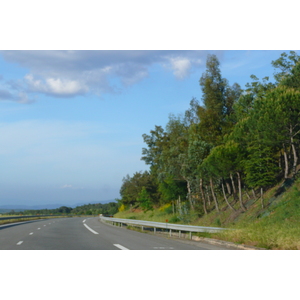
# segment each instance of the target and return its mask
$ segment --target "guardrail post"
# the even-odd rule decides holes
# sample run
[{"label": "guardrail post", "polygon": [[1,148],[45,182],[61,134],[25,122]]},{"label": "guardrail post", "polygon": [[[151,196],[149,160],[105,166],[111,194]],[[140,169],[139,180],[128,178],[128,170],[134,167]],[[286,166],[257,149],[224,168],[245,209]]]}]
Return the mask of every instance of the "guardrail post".
[{"label": "guardrail post", "polygon": [[192,233],[191,231],[189,237],[190,235],[190,239],[192,239]]},{"label": "guardrail post", "polygon": [[154,227],[154,235],[156,232],[156,227]]},{"label": "guardrail post", "polygon": [[172,230],[170,229],[169,235],[171,238],[172,232]]},{"label": "guardrail post", "polygon": [[181,231],[179,231],[179,238],[181,238]]}]

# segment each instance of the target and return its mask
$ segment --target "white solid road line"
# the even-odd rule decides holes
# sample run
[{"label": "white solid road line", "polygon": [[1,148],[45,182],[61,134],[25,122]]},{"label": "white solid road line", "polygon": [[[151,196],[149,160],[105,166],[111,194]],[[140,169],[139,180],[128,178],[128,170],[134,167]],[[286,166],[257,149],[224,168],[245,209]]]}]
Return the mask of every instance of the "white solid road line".
[{"label": "white solid road line", "polygon": [[19,245],[20,245],[24,242],[22,241],[20,241],[16,244]]},{"label": "white solid road line", "polygon": [[33,235],[33,232],[32,232],[30,233],[29,234],[29,235]]},{"label": "white solid road line", "polygon": [[99,233],[95,231],[85,224],[83,224],[85,227],[93,233],[96,234],[97,234]]},{"label": "white solid road line", "polygon": [[129,250],[129,249],[119,244],[114,244],[114,246],[122,250]]}]

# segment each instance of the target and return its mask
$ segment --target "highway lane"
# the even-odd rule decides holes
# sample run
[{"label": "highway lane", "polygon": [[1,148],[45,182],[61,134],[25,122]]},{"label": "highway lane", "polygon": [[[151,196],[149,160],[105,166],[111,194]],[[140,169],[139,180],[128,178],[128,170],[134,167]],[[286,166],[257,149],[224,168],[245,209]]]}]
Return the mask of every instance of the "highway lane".
[{"label": "highway lane", "polygon": [[170,238],[142,233],[102,223],[98,217],[94,218],[89,218],[75,217],[73,218],[60,218],[29,221],[7,226],[0,226],[0,249],[3,250],[220,250],[228,248],[192,241],[180,241]]}]

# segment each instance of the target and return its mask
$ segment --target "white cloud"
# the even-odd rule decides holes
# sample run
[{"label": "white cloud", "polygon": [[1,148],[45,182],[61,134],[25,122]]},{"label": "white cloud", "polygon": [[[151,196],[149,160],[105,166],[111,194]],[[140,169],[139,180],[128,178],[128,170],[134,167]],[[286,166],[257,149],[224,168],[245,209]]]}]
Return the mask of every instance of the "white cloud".
[{"label": "white cloud", "polygon": [[173,72],[176,78],[181,79],[183,79],[189,75],[190,70],[192,66],[192,64],[190,60],[186,58],[182,58],[178,57],[180,58],[171,58],[170,61]]},{"label": "white cloud", "polygon": [[64,79],[56,78],[45,78],[44,80],[40,79],[34,79],[33,74],[27,74],[25,77],[26,82],[30,90],[37,92],[59,96],[70,96],[87,93],[88,89],[85,85],[80,83],[79,81],[73,80]]},{"label": "white cloud", "polygon": [[[102,93],[113,93],[120,90],[124,86],[132,85],[144,79],[148,76],[150,67],[155,64],[159,64],[165,66],[165,71],[171,71],[177,79],[184,79],[190,74],[191,70],[203,66],[208,51],[170,50],[159,51],[128,50],[124,51],[120,50],[116,50],[108,51],[103,51],[0,51],[5,60],[18,64],[23,67],[29,69],[29,73],[22,79],[10,81],[10,88],[25,93],[41,93],[53,96],[62,97],[71,97],[88,93],[92,93],[98,95]],[[111,80],[117,78],[122,85],[116,87],[115,80],[113,84]]]}]

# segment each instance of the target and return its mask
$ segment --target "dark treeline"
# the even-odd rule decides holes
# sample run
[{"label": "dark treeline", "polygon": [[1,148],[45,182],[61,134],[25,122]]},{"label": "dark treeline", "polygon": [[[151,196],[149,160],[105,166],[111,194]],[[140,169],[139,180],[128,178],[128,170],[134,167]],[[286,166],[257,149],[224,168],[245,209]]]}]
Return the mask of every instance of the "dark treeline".
[{"label": "dark treeline", "polygon": [[102,203],[92,204],[88,204],[80,206],[73,208],[65,206],[62,206],[58,208],[54,209],[49,209],[29,210],[25,210],[21,212],[16,213],[12,210],[9,214],[35,215],[49,215],[47,214],[54,215],[66,214],[79,215],[97,215],[102,214],[107,215],[111,215],[115,214],[118,210],[118,203],[114,202],[109,202],[111,203],[100,204]]},{"label": "dark treeline", "polygon": [[215,55],[207,56],[206,69],[199,81],[202,92],[202,104],[196,99],[192,99],[189,108],[180,116],[171,116],[165,128],[158,126],[142,137],[147,147],[142,149],[142,160],[151,167],[149,171],[137,172],[131,176],[127,175],[123,180],[120,192],[122,209],[133,207],[141,207],[144,211],[169,203],[177,204],[180,210],[184,204],[188,210],[195,211],[201,216],[213,210],[220,211],[220,202],[231,210],[247,210],[243,199],[261,199],[261,205],[264,206],[262,194],[266,189],[285,179],[293,177],[298,170],[300,126],[300,57],[293,50],[288,54],[283,52],[277,60],[270,62],[275,70],[273,83],[266,77],[261,80],[254,75],[250,76],[252,80],[243,90],[237,82],[232,85],[221,74],[219,61]]}]

